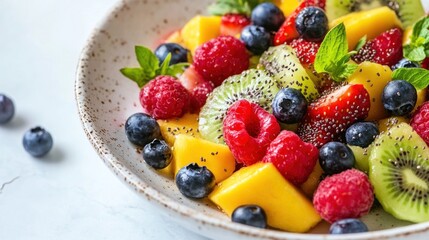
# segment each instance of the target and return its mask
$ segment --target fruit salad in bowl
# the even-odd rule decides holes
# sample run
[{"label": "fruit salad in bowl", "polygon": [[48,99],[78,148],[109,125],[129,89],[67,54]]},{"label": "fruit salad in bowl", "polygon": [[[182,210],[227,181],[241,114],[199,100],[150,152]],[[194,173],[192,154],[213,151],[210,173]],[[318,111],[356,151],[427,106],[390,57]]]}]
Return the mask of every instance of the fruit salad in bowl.
[{"label": "fruit salad in bowl", "polygon": [[[416,237],[429,237],[429,103],[427,96],[429,81],[429,20],[420,0],[395,1],[281,0],[272,1],[252,0],[214,0],[184,7],[186,13],[195,10],[195,14],[163,16],[168,11],[154,3],[128,1],[121,4],[96,34],[85,51],[76,87],[79,110],[85,131],[107,165],[130,186],[173,216],[187,222],[185,226],[212,237],[237,238],[312,239],[333,237],[366,239]],[[120,38],[124,30],[117,26],[139,26],[138,22],[145,20],[138,11],[148,11],[147,4],[158,11],[147,14],[162,23],[153,24],[152,33],[134,33],[125,40]],[[115,55],[112,65],[107,64],[107,53]],[[168,31],[162,32],[156,27],[162,24],[170,26]],[[124,50],[135,55],[121,55]],[[169,3],[170,7],[180,7],[175,3]]]}]

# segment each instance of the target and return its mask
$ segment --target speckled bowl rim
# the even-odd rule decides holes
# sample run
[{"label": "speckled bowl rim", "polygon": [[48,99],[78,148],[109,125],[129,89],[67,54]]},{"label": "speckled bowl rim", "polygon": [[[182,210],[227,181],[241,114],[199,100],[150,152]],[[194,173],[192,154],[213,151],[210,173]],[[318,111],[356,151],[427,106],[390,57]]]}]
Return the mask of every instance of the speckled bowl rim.
[{"label": "speckled bowl rim", "polygon": [[176,215],[190,218],[197,223],[226,231],[231,231],[243,236],[258,239],[262,238],[267,239],[300,239],[304,240],[327,239],[345,239],[374,240],[405,237],[415,234],[429,232],[429,222],[402,227],[359,234],[345,235],[338,236],[323,234],[301,234],[284,232],[267,229],[260,229],[238,224],[212,217],[206,215],[189,207],[182,205],[151,187],[148,183],[144,182],[136,175],[129,171],[123,166],[118,158],[107,148],[104,140],[93,133],[95,125],[85,107],[85,95],[80,89],[85,88],[85,81],[90,81],[84,74],[87,64],[91,59],[91,50],[97,41],[98,36],[102,33],[102,29],[104,29],[125,4],[128,2],[123,0],[118,2],[96,28],[94,29],[82,51],[77,68],[75,86],[75,97],[79,116],[85,133],[91,144],[105,164],[124,182],[147,200]]}]

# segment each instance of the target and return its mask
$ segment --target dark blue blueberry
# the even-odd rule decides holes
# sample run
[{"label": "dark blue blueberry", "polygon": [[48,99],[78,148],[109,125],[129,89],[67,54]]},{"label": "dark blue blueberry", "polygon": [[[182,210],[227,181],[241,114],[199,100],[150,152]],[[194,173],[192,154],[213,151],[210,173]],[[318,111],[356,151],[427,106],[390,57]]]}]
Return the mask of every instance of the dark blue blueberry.
[{"label": "dark blue blueberry", "polygon": [[212,172],[204,166],[200,167],[195,162],[184,167],[179,170],[176,176],[176,184],[180,192],[185,196],[191,198],[199,199],[208,196],[213,189],[215,185],[215,178]]},{"label": "dark blue blueberry", "polygon": [[318,41],[322,40],[325,35],[328,31],[328,21],[327,17],[325,13],[321,8],[311,6],[303,9],[297,16],[295,21],[297,32],[305,39],[309,41]]},{"label": "dark blue blueberry", "polygon": [[50,133],[44,129],[40,127],[36,127],[29,130],[24,134],[23,141],[23,145],[26,151],[31,155],[35,157],[41,157],[45,155],[51,150],[53,145],[53,141],[52,137]]},{"label": "dark blue blueberry", "polygon": [[147,164],[156,169],[162,169],[166,167],[171,163],[172,157],[172,153],[171,149],[167,143],[165,141],[156,139],[150,143],[146,144],[143,150],[142,154],[144,159]]},{"label": "dark blue blueberry", "polygon": [[285,17],[282,11],[275,5],[271,3],[265,2],[267,3],[262,3],[256,6],[253,10],[251,14],[251,20],[253,24],[259,26],[263,27],[268,31],[277,31],[283,23],[285,21]]},{"label": "dark blue blueberry", "polygon": [[255,227],[262,228],[266,228],[267,226],[267,219],[265,211],[260,207],[256,205],[242,205],[244,206],[237,207],[233,212],[231,218],[233,222],[244,224]]},{"label": "dark blue blueberry", "polygon": [[15,111],[14,104],[12,100],[10,98],[3,94],[0,94],[0,124],[4,124],[8,122],[13,118]]},{"label": "dark blue blueberry", "polygon": [[282,88],[276,95],[272,103],[273,113],[277,120],[283,123],[291,124],[300,122],[304,116],[306,112],[307,108],[307,103],[306,99],[300,91],[292,88]]},{"label": "dark blue blueberry", "polygon": [[340,142],[328,142],[319,149],[319,162],[322,168],[326,174],[331,175],[336,174],[349,169],[353,168],[355,162],[355,158],[353,153],[351,149],[346,145]]},{"label": "dark blue blueberry", "polygon": [[393,66],[392,65],[392,70],[395,70],[401,68],[419,68],[420,66],[419,64],[411,61],[408,59],[404,58],[402,59],[398,62],[398,63]]},{"label": "dark blue blueberry", "polygon": [[359,122],[352,125],[346,130],[346,134],[345,135],[347,144],[354,146],[359,146],[363,148],[367,147],[373,142],[375,138],[379,133],[379,131],[377,127],[374,123],[370,122]]},{"label": "dark blue blueberry", "polygon": [[272,44],[272,35],[262,27],[258,26],[250,25],[244,28],[241,33],[240,38],[244,43],[247,49],[251,52],[256,55],[260,55],[269,48]]},{"label": "dark blue blueberry", "polygon": [[339,220],[335,222],[330,226],[329,233],[332,234],[342,234],[357,233],[368,232],[368,230],[367,226],[363,222],[358,219],[355,219],[351,218],[349,219],[345,219]]},{"label": "dark blue blueberry", "polygon": [[170,64],[171,65],[183,62],[188,62],[188,57],[189,51],[178,44],[174,43],[166,43],[159,45],[154,52],[156,56],[159,60],[161,64],[165,59],[169,53],[171,53],[171,57]]},{"label": "dark blue blueberry", "polygon": [[125,124],[125,130],[128,140],[134,144],[143,147],[155,139],[163,139],[161,134],[159,125],[155,119],[148,115],[144,113],[135,113],[128,118]]},{"label": "dark blue blueberry", "polygon": [[413,85],[412,85],[406,81],[402,80],[395,80],[388,83],[384,88],[382,98],[383,105],[387,112],[392,115],[397,116],[403,116],[409,114],[413,109],[416,103],[417,99],[417,92]]}]

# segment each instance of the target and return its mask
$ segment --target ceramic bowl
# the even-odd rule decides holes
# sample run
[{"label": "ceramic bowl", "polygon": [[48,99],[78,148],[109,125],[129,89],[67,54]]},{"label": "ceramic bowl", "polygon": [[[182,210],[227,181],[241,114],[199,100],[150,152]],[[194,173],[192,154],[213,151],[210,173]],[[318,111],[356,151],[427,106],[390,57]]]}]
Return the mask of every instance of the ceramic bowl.
[{"label": "ceramic bowl", "polygon": [[133,50],[135,45],[142,45],[155,47],[159,41],[169,33],[181,27],[184,23],[195,15],[204,13],[204,9],[213,0],[200,0],[196,1],[182,0],[127,0],[119,2],[102,23],[93,33],[83,51],[78,67],[75,91],[79,114],[86,134],[91,143],[103,161],[117,176],[122,181],[145,199],[160,208],[160,212],[167,214],[183,226],[211,238],[218,239],[299,239],[303,240],[318,239],[414,239],[418,238],[429,239],[429,223],[413,224],[397,220],[379,209],[374,211],[363,219],[372,231],[367,233],[336,237],[325,234],[329,226],[325,222],[319,225],[308,234],[296,234],[273,230],[258,229],[230,222],[229,218],[208,202],[190,200],[182,196],[178,191],[172,179],[163,176],[148,167],[143,161],[138,149],[128,142],[124,133],[124,123],[129,115],[142,110],[138,100],[139,89],[136,84],[120,75],[119,69],[126,66],[137,66]]}]

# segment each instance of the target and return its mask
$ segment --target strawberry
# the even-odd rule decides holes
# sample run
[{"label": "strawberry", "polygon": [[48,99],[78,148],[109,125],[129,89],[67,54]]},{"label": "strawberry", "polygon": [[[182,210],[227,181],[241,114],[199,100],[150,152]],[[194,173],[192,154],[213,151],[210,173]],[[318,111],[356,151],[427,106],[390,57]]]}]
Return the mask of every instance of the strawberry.
[{"label": "strawberry", "polygon": [[310,64],[314,63],[315,57],[317,52],[318,52],[320,45],[320,43],[316,42],[311,42],[303,39],[303,38],[299,38],[291,41],[289,45],[294,49],[301,63],[301,64],[305,65],[306,64]]},{"label": "strawberry", "polygon": [[402,31],[398,28],[393,28],[381,34],[374,39],[368,42],[359,50],[357,54],[353,56],[353,60],[359,63],[365,61],[369,61],[384,65],[392,66],[396,64],[400,60],[403,58],[402,37]]},{"label": "strawberry", "polygon": [[283,24],[275,35],[274,40],[274,45],[276,46],[292,40],[298,37],[299,37],[299,35],[296,29],[295,25],[295,21],[297,16],[305,7],[312,6],[320,7],[320,8],[324,9],[325,7],[326,0],[304,0],[295,10],[294,12],[293,12],[288,16]]},{"label": "strawberry", "polygon": [[422,61],[421,66],[421,67],[425,69],[429,69],[429,58],[427,57]]},{"label": "strawberry", "polygon": [[317,147],[320,147],[326,143],[331,141],[338,137],[352,124],[358,120],[366,119],[370,108],[370,99],[367,91],[362,84],[357,84],[355,85],[345,85],[328,94],[323,96],[314,102],[308,107],[306,115],[302,123],[298,129],[298,134],[305,142],[309,142],[313,144]]},{"label": "strawberry", "polygon": [[196,86],[197,86],[202,83],[207,82],[207,81],[203,79],[203,78],[195,69],[194,65],[191,65],[191,66],[187,68],[179,78],[180,83],[190,92],[192,93]]},{"label": "strawberry", "polygon": [[247,16],[238,14],[227,14],[222,16],[221,20],[220,33],[221,35],[225,35],[236,36],[236,35],[241,33],[242,29],[248,25],[252,24],[250,20]]}]

